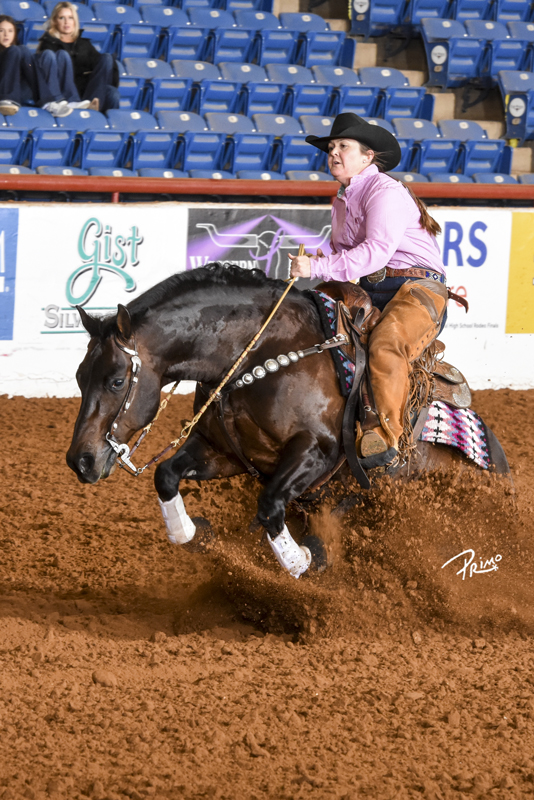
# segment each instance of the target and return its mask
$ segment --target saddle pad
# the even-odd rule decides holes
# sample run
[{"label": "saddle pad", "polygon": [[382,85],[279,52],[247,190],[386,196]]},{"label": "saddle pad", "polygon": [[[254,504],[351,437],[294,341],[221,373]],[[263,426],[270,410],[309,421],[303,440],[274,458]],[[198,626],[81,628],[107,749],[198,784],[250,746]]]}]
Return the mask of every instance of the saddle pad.
[{"label": "saddle pad", "polygon": [[472,460],[481,468],[488,469],[491,465],[491,460],[485,425],[481,418],[472,409],[458,409],[450,406],[440,401],[436,401],[431,404],[425,425],[419,438],[423,441],[448,445],[460,449],[466,457]]},{"label": "saddle pad", "polygon": [[[322,292],[313,290],[302,292],[315,304],[319,315],[326,340],[336,335],[335,322],[335,301]],[[332,348],[329,351],[333,359],[340,384],[340,389],[343,397],[347,397],[350,393],[354,380],[355,365],[345,354],[340,348]]]}]

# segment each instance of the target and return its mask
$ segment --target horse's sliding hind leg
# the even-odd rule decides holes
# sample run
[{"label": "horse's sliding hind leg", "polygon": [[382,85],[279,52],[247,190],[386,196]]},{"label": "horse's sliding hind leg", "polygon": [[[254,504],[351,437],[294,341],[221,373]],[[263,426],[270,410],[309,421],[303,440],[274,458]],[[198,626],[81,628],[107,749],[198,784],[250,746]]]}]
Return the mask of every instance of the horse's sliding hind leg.
[{"label": "horse's sliding hind leg", "polygon": [[323,544],[317,537],[307,536],[300,547],[294,541],[285,524],[285,511],[287,504],[305,491],[317,478],[326,473],[332,465],[319,446],[316,437],[310,433],[301,433],[293,438],[284,449],[276,470],[261,494],[258,503],[258,520],[267,530],[269,542],[280,565],[296,578],[311,567],[320,570],[326,566],[326,551]]},{"label": "horse's sliding hind leg", "polygon": [[161,463],[156,470],[155,484],[169,540],[174,544],[188,545],[188,549],[202,550],[211,543],[213,536],[209,522],[201,517],[190,518],[187,514],[179,489],[180,480],[185,477],[197,480],[207,480],[218,477],[229,477],[243,471],[243,467],[232,464],[226,457],[218,454],[196,431],[175,456]]}]

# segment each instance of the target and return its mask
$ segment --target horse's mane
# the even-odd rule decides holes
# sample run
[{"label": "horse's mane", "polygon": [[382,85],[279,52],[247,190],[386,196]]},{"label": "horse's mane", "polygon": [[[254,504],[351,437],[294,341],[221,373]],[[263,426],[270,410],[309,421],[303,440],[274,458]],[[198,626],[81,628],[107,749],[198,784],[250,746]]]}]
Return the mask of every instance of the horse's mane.
[{"label": "horse's mane", "polygon": [[[252,289],[260,287],[272,288],[273,294],[280,291],[285,286],[282,281],[270,279],[259,269],[247,270],[230,263],[211,262],[202,267],[189,271],[175,274],[157,284],[127,304],[134,328],[138,325],[148,310],[153,309],[162,302],[171,300],[178,295],[200,287],[207,289],[211,287],[229,287],[241,289]],[[114,326],[116,315],[100,318],[100,336],[104,338],[111,334]]]}]

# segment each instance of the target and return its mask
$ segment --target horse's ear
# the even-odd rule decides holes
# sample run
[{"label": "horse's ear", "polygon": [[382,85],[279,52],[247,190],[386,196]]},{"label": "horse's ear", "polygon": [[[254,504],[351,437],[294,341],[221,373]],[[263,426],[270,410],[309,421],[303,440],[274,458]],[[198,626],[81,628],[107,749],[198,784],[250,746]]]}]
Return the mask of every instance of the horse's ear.
[{"label": "horse's ear", "polygon": [[91,316],[80,306],[75,306],[80,316],[81,321],[84,328],[89,333],[91,337],[97,337],[99,334],[100,328],[98,320]]},{"label": "horse's ear", "polygon": [[132,334],[132,326],[130,314],[127,308],[121,304],[118,304],[117,318],[116,322],[120,338],[125,342],[129,341]]}]

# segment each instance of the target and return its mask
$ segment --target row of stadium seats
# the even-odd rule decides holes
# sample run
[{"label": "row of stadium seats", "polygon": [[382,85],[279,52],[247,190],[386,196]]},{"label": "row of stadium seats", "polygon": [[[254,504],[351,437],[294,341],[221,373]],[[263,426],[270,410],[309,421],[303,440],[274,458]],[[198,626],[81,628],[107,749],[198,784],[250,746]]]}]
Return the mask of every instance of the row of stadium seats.
[{"label": "row of stadium seats", "polygon": [[[234,179],[255,180],[287,180],[332,181],[332,177],[327,173],[299,170],[288,171],[284,174],[271,171],[243,170],[234,174],[228,171],[206,170],[193,170],[186,172],[178,170],[150,168],[143,168],[137,171],[121,168],[92,168],[85,170],[73,167],[56,167],[42,166],[35,170],[22,166],[10,166],[0,165],[0,174],[33,174],[67,176],[81,176],[85,175],[109,177],[182,178]],[[523,174],[516,179],[510,175],[498,173],[476,173],[470,177],[462,175],[445,173],[431,173],[427,176],[415,173],[391,172],[392,176],[406,183],[418,182],[463,183],[525,184],[534,185],[534,174]]]},{"label": "row of stadium seats", "polygon": [[[68,117],[58,118],[55,128],[50,114],[40,109],[22,109],[15,115],[6,119],[6,127],[0,128],[0,164],[24,164],[33,169],[39,166],[77,166],[83,169],[94,167],[116,167],[176,169],[187,171],[194,169],[227,170],[233,173],[245,169],[265,170],[285,173],[293,169],[326,172],[326,154],[306,143],[305,139],[308,134],[320,135],[330,130],[332,118],[304,114],[299,121],[286,115],[256,114],[251,119],[243,115],[209,112],[204,117],[186,112],[161,111],[155,117],[145,112],[112,110],[106,117],[98,112],[76,110]],[[439,128],[431,121],[399,118],[390,122],[375,119],[370,121],[388,128],[398,139],[402,155],[399,169],[426,175],[433,172],[459,173],[469,176],[479,172],[510,173],[511,149],[503,140],[489,139],[478,123],[453,120],[441,122]]]},{"label": "row of stadium seats", "polygon": [[[210,8],[234,11],[235,10],[248,10],[272,12],[273,0],[131,0],[125,3],[120,0],[98,0],[102,2],[107,2],[115,5],[120,4],[137,8],[142,5],[148,5],[186,9],[196,7],[210,9]],[[39,19],[35,6],[44,6],[47,15],[51,14],[58,0],[0,0],[0,12],[11,16],[18,21],[26,19]],[[72,4],[76,8],[80,21],[88,19],[86,15],[94,0],[87,0],[87,2],[77,2]]]},{"label": "row of stadium seats", "polygon": [[439,19],[423,19],[422,24],[422,34],[428,65],[429,77],[427,86],[458,87],[470,82],[483,86],[493,86],[498,80],[498,73],[503,70],[531,70],[534,59],[534,23],[518,22],[509,22],[507,26],[503,23],[478,20],[468,20],[464,23],[453,20]]},{"label": "row of stadium seats", "polygon": [[380,117],[389,120],[401,116],[431,119],[435,97],[422,87],[410,87],[408,80],[400,70],[372,67],[355,70],[344,67],[315,66],[310,69],[299,65],[269,64],[265,66],[224,62],[218,65],[198,61],[174,60],[171,65],[162,61],[138,58],[126,58],[123,63],[120,87],[121,109],[148,110],[151,114],[163,110],[183,110],[203,114],[210,111],[223,111],[241,113],[250,116],[255,113],[279,113],[299,117],[304,114],[335,115],[348,110],[362,116]]},{"label": "row of stadium seats", "polygon": [[420,29],[422,22],[425,18],[439,18],[463,21],[472,19],[501,21],[506,23],[512,21],[534,21],[534,9],[530,0],[351,0],[351,33],[355,35],[370,36],[382,36],[397,28]]},{"label": "row of stadium seats", "polygon": [[[324,19],[315,14],[281,13],[279,18],[269,12],[240,9],[232,11],[193,7],[186,11],[166,6],[142,5],[140,9],[106,2],[97,2],[92,5],[92,10],[81,5],[78,10],[84,34],[100,52],[111,52],[119,58],[132,57],[162,58],[167,61],[179,58],[202,60],[214,63],[225,61],[268,63],[294,63],[309,66],[321,64],[353,66],[356,41],[347,38],[344,32],[331,30]],[[31,49],[36,49],[40,38],[47,26],[45,8],[30,0],[17,3],[13,0],[4,0],[4,6],[11,2],[25,7],[21,15],[25,14],[21,22],[21,42]]]}]

